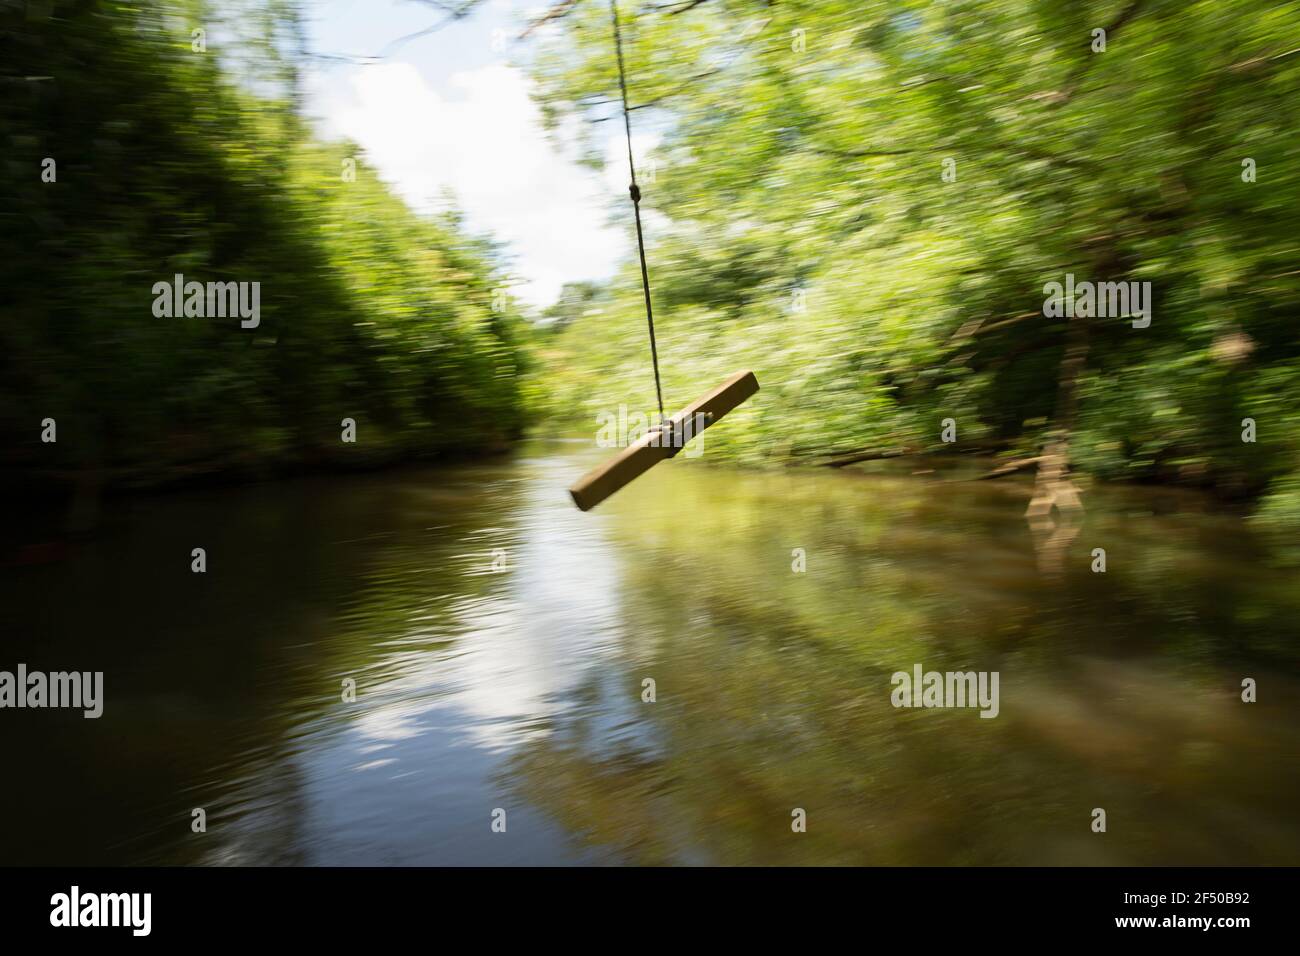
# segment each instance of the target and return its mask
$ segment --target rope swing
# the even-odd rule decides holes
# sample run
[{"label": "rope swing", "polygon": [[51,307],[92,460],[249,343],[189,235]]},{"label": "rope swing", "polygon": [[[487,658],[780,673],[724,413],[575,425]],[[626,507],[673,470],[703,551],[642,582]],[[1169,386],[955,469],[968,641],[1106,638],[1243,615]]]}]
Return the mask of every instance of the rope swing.
[{"label": "rope swing", "polygon": [[617,0],[610,0],[610,5],[630,175],[629,193],[633,203],[638,252],[660,421],[642,437],[622,450],[612,459],[583,476],[569,491],[579,510],[587,511],[642,474],[659,461],[672,457],[690,440],[759,390],[759,385],[752,371],[740,371],[670,419],[665,415],[640,206],[641,192],[637,183],[630,124],[630,111]]},{"label": "rope swing", "polygon": [[640,266],[659,413],[661,422],[665,419],[649,282],[640,209],[641,192],[637,183],[630,126],[630,115],[620,25],[616,0],[610,0],[610,5],[617,60],[630,178],[629,192],[633,203]]}]

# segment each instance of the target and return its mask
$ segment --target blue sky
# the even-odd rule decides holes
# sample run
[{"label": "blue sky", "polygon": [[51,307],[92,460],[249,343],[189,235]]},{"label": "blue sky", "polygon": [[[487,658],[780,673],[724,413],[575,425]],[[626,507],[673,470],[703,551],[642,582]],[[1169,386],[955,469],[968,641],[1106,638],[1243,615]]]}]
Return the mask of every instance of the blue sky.
[{"label": "blue sky", "polygon": [[[520,65],[527,62],[531,41],[515,42],[523,24],[549,6],[534,0],[484,0],[471,16],[401,45],[378,63],[319,62],[313,72],[309,107],[325,137],[349,137],[362,146],[367,159],[409,204],[417,210],[437,209],[450,193],[475,231],[489,233],[508,246],[513,271],[520,279],[513,292],[526,303],[541,307],[553,301],[565,281],[608,278],[628,249],[627,232],[610,221],[610,212],[626,201],[626,166],[611,161],[603,174],[579,165],[572,135],[546,135],[530,95],[531,84]],[[325,0],[309,6],[309,39],[313,53],[374,56],[400,38],[437,24],[446,14],[409,0]],[[607,157],[616,161],[624,148],[610,123],[604,150]],[[634,136],[638,155],[652,147],[655,136]]]}]

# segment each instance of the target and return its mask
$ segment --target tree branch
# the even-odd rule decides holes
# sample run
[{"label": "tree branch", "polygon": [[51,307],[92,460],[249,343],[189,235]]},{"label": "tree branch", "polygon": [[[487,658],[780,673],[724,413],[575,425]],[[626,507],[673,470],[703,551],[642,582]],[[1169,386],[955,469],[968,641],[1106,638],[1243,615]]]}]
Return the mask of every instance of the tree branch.
[{"label": "tree branch", "polygon": [[[1046,94],[1037,94],[1035,98],[1046,99],[1051,107],[1060,107],[1070,102],[1078,92],[1096,57],[1091,51],[1091,43],[1088,43],[1089,55],[1076,68],[1066,84],[1063,90]],[[1130,4],[1122,10],[1110,24],[1103,27],[1107,42],[1130,21],[1137,16],[1146,0],[1133,0]]]},{"label": "tree branch", "polygon": [[522,40],[526,38],[534,31],[552,20],[559,19],[567,15],[576,4],[577,0],[562,0],[537,19],[530,23],[517,39]]}]

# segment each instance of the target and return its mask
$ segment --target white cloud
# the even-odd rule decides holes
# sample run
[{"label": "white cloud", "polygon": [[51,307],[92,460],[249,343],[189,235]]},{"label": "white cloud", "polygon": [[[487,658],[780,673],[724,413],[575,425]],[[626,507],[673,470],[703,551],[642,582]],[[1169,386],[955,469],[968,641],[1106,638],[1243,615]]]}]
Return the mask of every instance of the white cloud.
[{"label": "white cloud", "polygon": [[[508,244],[523,283],[514,290],[523,300],[540,306],[554,301],[564,281],[607,278],[626,252],[626,234],[605,222],[611,188],[626,189],[626,159],[620,139],[610,138],[607,156],[623,156],[621,167],[612,163],[603,178],[576,164],[571,149],[558,147],[544,133],[539,110],[529,95],[531,80],[515,67],[494,64],[449,75],[446,96],[429,86],[415,67],[402,61],[352,69],[347,87],[333,95],[323,92],[322,113],[329,133],[357,141],[381,174],[414,209],[434,209],[444,190],[450,189],[475,230],[487,231]],[[638,155],[653,144],[651,137],[636,137]]]}]

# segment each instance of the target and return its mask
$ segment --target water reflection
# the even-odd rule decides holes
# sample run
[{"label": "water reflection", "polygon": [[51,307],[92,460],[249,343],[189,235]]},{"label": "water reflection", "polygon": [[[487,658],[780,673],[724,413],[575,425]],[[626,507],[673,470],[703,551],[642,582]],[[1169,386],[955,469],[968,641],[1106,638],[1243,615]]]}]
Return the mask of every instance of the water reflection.
[{"label": "water reflection", "polygon": [[[102,536],[60,562],[9,571],[2,586],[7,657],[34,666],[106,670],[107,707],[100,722],[8,711],[6,746],[31,786],[3,795],[3,862],[149,862],[342,864],[643,863],[1293,863],[1299,855],[1300,742],[1292,634],[1299,591],[1232,517],[1209,512],[1196,499],[1151,489],[1096,491],[1046,574],[1024,513],[1031,484],[820,472],[733,472],[686,459],[661,466],[589,515],[572,509],[563,488],[590,465],[589,452],[551,444],[509,461],[141,499],[118,514]],[[982,721],[975,710],[896,710],[889,704],[890,674],[919,664],[934,670],[999,670],[1002,715]],[[209,574],[188,573],[189,548],[208,547]],[[1260,703],[1239,702],[1243,676],[1259,681]],[[1109,833],[1089,832],[1095,806],[1107,808]],[[191,808],[207,809],[208,833],[190,832]],[[1093,547],[1107,549],[1107,574],[1089,572]],[[790,832],[792,808],[808,811],[808,833]],[[496,807],[507,812],[506,834],[489,829]],[[807,572],[792,571],[792,549],[805,549]],[[356,680],[357,702],[340,700],[346,678]],[[656,702],[643,702],[644,680],[654,680]]]}]

